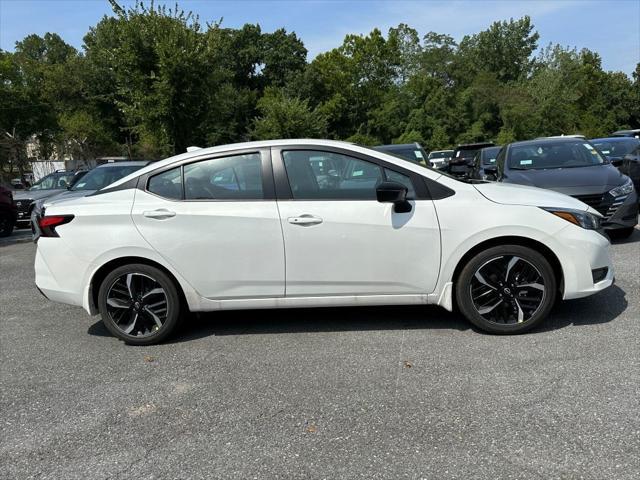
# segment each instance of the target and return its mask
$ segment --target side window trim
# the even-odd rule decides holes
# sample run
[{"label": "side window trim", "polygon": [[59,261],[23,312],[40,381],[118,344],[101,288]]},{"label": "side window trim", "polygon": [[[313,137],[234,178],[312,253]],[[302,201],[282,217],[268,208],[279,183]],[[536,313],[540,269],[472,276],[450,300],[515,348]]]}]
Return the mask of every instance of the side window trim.
[{"label": "side window trim", "polygon": [[[414,200],[423,200],[432,198],[427,187],[424,177],[414,172],[374,157],[349,150],[334,147],[302,144],[298,145],[289,145],[281,147],[271,147],[271,162],[275,187],[275,192],[277,200],[294,200],[284,163],[283,153],[286,151],[307,150],[339,154],[365,161],[378,165],[382,170],[383,178],[387,179],[385,169],[388,169],[405,176],[409,178],[412,184],[416,195]],[[295,200],[298,201],[329,201],[325,199],[311,199],[309,200]],[[336,199],[331,201],[353,201],[349,199]]]},{"label": "side window trim", "polygon": [[[227,151],[196,157],[186,159],[180,162],[174,163],[142,175],[137,180],[136,188],[150,194],[171,202],[253,202],[275,200],[276,198],[274,179],[274,173],[272,167],[271,156],[271,148],[253,148]],[[214,159],[250,154],[259,153],[261,161],[261,170],[263,194],[263,198],[259,199],[185,199],[186,191],[184,171],[184,167],[191,164]],[[180,167],[181,174],[182,190],[182,195],[181,199],[174,199],[163,197],[152,192],[148,188],[150,179],[155,176],[175,168]]]}]

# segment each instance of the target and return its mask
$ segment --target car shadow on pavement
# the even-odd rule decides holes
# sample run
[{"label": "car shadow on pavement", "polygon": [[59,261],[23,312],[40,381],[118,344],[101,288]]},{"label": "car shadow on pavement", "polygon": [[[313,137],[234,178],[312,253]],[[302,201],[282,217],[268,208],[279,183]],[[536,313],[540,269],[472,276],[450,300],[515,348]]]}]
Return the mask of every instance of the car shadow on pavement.
[{"label": "car shadow on pavement", "polygon": [[618,286],[614,284],[613,286],[592,296],[580,299],[563,301],[556,305],[545,322],[537,328],[532,331],[532,333],[544,332],[563,328],[571,325],[576,326],[583,326],[601,324],[607,323],[613,321],[625,311],[628,305],[626,297],[626,292]]},{"label": "car shadow on pavement", "polygon": [[[238,310],[190,314],[178,332],[165,343],[179,343],[211,336],[271,334],[355,331],[408,330],[417,329],[442,329],[463,331],[471,329],[483,334],[456,312],[451,313],[437,306],[379,306],[375,307],[305,308],[262,310]],[[582,299],[560,302],[541,326],[531,331],[532,335],[571,326],[583,326],[607,323],[614,320],[626,309],[628,304],[624,290],[615,285],[610,288],[593,296]],[[96,336],[112,336],[99,320],[88,328],[88,334]]]}]

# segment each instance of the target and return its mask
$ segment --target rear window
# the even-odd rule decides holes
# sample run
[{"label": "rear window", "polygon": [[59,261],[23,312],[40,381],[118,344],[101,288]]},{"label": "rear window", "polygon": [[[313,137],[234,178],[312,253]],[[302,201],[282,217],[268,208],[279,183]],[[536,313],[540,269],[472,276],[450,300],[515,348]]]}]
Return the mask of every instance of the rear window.
[{"label": "rear window", "polygon": [[74,186],[70,189],[74,191],[81,190],[99,190],[109,185],[142,168],[144,165],[129,165],[125,166],[119,166],[97,167],[89,172],[73,185]]},{"label": "rear window", "polygon": [[389,151],[388,152],[407,160],[418,163],[424,160],[424,155],[420,149],[401,149],[397,150]]}]

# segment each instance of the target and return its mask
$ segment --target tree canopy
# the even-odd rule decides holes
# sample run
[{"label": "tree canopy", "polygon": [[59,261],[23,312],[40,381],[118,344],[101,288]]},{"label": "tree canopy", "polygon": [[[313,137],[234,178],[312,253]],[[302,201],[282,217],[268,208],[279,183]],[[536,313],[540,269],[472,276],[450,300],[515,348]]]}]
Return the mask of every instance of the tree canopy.
[{"label": "tree canopy", "polygon": [[375,29],[366,35],[347,35],[341,45],[308,61],[304,43],[295,33],[280,29],[270,33],[251,23],[236,29],[224,27],[221,20],[203,25],[193,13],[142,3],[124,10],[113,0],[114,16],[106,16],[86,34],[81,52],[54,33],[28,36],[16,44],[15,52],[0,51],[0,166],[11,168],[27,160],[26,142],[37,137],[40,158],[48,158],[54,151],[84,159],[106,154],[152,158],[184,152],[188,145],[209,145],[264,138],[318,137],[344,139],[367,144],[419,141],[428,149],[440,149],[464,142],[490,140],[502,143],[539,136],[578,133],[590,136],[603,136],[618,128],[640,126],[640,63],[631,78],[624,73],[604,71],[599,53],[553,45],[538,49],[539,36],[529,17],[495,22],[485,30],[457,41],[445,33],[428,32],[423,35],[404,23],[385,32]]}]

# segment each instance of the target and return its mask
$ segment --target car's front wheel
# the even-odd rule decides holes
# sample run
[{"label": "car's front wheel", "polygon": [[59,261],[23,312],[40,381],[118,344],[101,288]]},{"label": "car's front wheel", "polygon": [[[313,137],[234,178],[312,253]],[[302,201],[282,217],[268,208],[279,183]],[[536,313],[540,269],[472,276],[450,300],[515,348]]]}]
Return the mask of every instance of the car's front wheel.
[{"label": "car's front wheel", "polygon": [[467,319],[479,328],[490,333],[505,334],[521,333],[534,327],[545,319],[553,306],[556,298],[557,284],[553,270],[548,260],[541,254],[533,249],[518,245],[505,245],[490,248],[474,256],[461,271],[456,284],[456,298],[459,309]]},{"label": "car's front wheel", "polygon": [[180,299],[177,288],[172,279],[165,273],[157,268],[142,264],[132,264],[116,268],[106,276],[100,287],[98,297],[99,310],[106,328],[115,336],[132,345],[151,345],[166,339],[176,328],[179,322],[181,310]]}]

